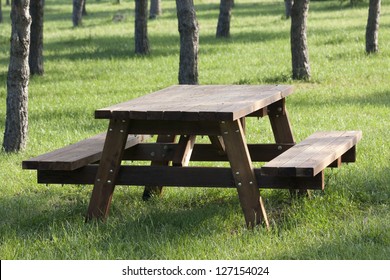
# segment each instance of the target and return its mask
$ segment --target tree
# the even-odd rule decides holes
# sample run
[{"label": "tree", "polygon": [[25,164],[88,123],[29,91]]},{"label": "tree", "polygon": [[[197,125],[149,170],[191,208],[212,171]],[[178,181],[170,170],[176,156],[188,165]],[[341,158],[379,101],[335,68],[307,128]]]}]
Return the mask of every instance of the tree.
[{"label": "tree", "polygon": [[291,16],[291,11],[294,0],[284,0],[285,6],[285,15],[286,19],[289,19]]},{"label": "tree", "polygon": [[44,7],[44,0],[30,0],[30,12],[32,20],[31,27],[30,47],[29,60],[30,74],[34,75],[35,74],[39,75],[43,75],[44,71],[43,62],[43,29]]},{"label": "tree", "polygon": [[178,21],[178,27],[180,35],[180,51],[179,74],[179,84],[198,84],[198,59],[199,37],[199,29],[195,10],[193,0],[176,0],[177,13]]},{"label": "tree", "polygon": [[82,17],[84,2],[86,0],[73,0],[73,11],[72,16],[73,26],[76,27],[82,25]]},{"label": "tree", "polygon": [[308,49],[307,42],[306,29],[306,25],[309,6],[309,0],[295,0],[292,7],[291,16],[291,29],[290,33],[292,60],[292,75],[293,79],[304,80],[310,79],[310,69]]},{"label": "tree", "polygon": [[149,17],[150,19],[154,19],[162,14],[161,1],[162,0],[151,0],[150,10]]},{"label": "tree", "polygon": [[378,52],[379,48],[378,47],[378,36],[379,22],[380,12],[381,0],[370,0],[369,4],[369,8],[367,24],[366,29],[366,51],[368,54]]},{"label": "tree", "polygon": [[217,29],[216,33],[216,37],[229,37],[230,35],[230,28],[231,12],[233,5],[233,0],[220,0],[220,11],[218,21]]},{"label": "tree", "polygon": [[0,0],[0,23],[4,22],[3,21],[2,12],[2,1]]},{"label": "tree", "polygon": [[135,0],[135,53],[143,55],[148,54],[150,50],[147,29],[147,15],[148,11],[147,7],[148,5],[147,0]]},{"label": "tree", "polygon": [[29,8],[30,0],[13,0],[11,6],[11,19],[12,23],[11,34],[10,60],[7,79],[6,119],[3,146],[3,149],[7,152],[14,152],[23,150],[26,146],[28,127],[28,113],[27,109],[28,103],[28,93],[29,71],[28,59],[30,42],[30,30],[31,18],[29,12]]}]

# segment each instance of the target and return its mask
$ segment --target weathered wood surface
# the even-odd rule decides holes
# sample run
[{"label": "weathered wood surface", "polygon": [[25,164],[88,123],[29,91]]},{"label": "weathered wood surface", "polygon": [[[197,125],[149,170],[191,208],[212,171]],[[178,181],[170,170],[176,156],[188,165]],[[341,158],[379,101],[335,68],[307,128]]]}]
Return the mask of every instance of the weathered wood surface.
[{"label": "weathered wood surface", "polygon": [[[339,158],[341,157],[350,150],[359,142],[362,136],[362,131],[332,131],[330,132],[317,132],[279,156],[264,165],[262,169],[262,175],[278,176],[311,177],[316,175]],[[353,161],[350,154],[347,156],[348,161]]]},{"label": "weathered wood surface", "polygon": [[[106,133],[102,133],[68,146],[56,150],[30,159],[23,161],[22,164],[23,169],[53,170],[74,170],[89,164],[100,160],[106,136]],[[134,146],[150,137],[149,135],[129,135],[126,142],[126,149]]]},{"label": "weathered wood surface", "polygon": [[243,211],[247,227],[253,227],[258,224],[264,223],[268,229],[269,226],[266,211],[257,186],[257,181],[247,145],[243,128],[240,120],[221,122],[221,132],[225,146],[225,148],[231,167],[236,188],[238,193],[241,207]]},{"label": "weathered wood surface", "polygon": [[95,118],[121,118],[141,120],[186,120],[193,121],[206,120],[210,121],[217,120],[221,120],[232,121],[244,117],[261,109],[277,101],[282,99],[292,93],[292,86],[282,85],[251,86],[231,85],[177,85],[122,103],[95,111]]}]

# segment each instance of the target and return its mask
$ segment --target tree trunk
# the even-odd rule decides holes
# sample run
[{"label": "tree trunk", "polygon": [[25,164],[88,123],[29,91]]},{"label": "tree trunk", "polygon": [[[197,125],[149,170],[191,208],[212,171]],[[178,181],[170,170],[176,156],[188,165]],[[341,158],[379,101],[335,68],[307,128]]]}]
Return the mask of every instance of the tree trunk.
[{"label": "tree trunk", "polygon": [[81,26],[82,24],[82,14],[84,2],[84,0],[73,0],[73,10],[72,17],[73,25],[74,27]]},{"label": "tree trunk", "polygon": [[285,6],[285,15],[286,19],[289,19],[291,16],[292,4],[293,6],[294,0],[284,0]]},{"label": "tree trunk", "polygon": [[31,0],[30,7],[30,12],[32,20],[31,27],[30,47],[29,60],[30,74],[32,75],[36,74],[39,75],[43,75],[44,71],[43,60],[43,25],[44,11],[43,0]]},{"label": "tree trunk", "polygon": [[83,5],[82,12],[82,16],[86,16],[87,15],[86,4],[86,0],[84,0]]},{"label": "tree trunk", "polygon": [[222,37],[230,37],[230,28],[231,12],[233,4],[233,0],[220,0],[220,10],[217,28],[216,35],[217,38]]},{"label": "tree trunk", "polygon": [[179,84],[198,84],[198,59],[199,37],[199,29],[194,6],[193,0],[176,0],[177,13],[178,19],[178,27],[180,35],[180,52],[179,75]]},{"label": "tree trunk", "polygon": [[306,25],[309,6],[309,0],[295,0],[292,7],[291,20],[291,38],[292,68],[293,79],[304,80],[309,80],[311,75],[310,72],[309,57],[307,44],[306,29]]},{"label": "tree trunk", "polygon": [[0,23],[4,22],[3,21],[2,10],[2,1],[0,0]]},{"label": "tree trunk", "polygon": [[162,14],[161,1],[162,0],[151,0],[150,11],[149,19],[154,19]]},{"label": "tree trunk", "polygon": [[12,26],[11,37],[10,60],[7,81],[7,107],[5,129],[3,147],[6,152],[14,152],[23,150],[26,146],[28,127],[28,93],[29,71],[28,61],[30,41],[30,30],[31,18],[29,12],[29,0],[13,0],[11,7],[11,16]]},{"label": "tree trunk", "polygon": [[369,53],[373,53],[378,52],[378,36],[379,22],[380,12],[381,0],[370,0],[369,4],[369,8],[367,24],[366,29],[366,52]]},{"label": "tree trunk", "polygon": [[148,10],[147,7],[148,5],[147,0],[136,0],[135,3],[135,53],[138,54],[144,55],[149,53],[150,49],[149,48],[149,43],[147,29],[147,14]]}]

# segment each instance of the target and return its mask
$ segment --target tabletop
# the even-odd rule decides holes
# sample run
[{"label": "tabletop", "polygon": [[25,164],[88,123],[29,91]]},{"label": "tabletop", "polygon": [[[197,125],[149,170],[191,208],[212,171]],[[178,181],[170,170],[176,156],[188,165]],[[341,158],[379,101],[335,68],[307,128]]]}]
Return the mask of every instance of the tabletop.
[{"label": "tabletop", "polygon": [[121,118],[139,120],[185,120],[195,121],[200,120],[221,121],[219,120],[233,121],[259,110],[287,96],[293,92],[292,86],[286,85],[204,85],[175,85],[147,95],[125,102],[95,111],[95,118],[104,118],[108,119],[115,118]]}]

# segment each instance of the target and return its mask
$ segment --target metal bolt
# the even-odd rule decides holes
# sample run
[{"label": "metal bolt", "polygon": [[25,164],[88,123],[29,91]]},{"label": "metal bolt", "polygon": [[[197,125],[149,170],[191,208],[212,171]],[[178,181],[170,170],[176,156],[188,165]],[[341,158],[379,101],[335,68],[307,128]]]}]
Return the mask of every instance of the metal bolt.
[{"label": "metal bolt", "polygon": [[238,129],[234,132],[239,133],[239,130]]},{"label": "metal bolt", "polygon": [[229,133],[226,131],[223,133],[226,135]]},{"label": "metal bolt", "polygon": [[240,182],[239,181],[238,186],[242,186],[242,183]]},{"label": "metal bolt", "polygon": [[111,170],[109,170],[110,173],[114,173],[113,172],[112,168]]},{"label": "metal bolt", "polygon": [[126,123],[126,120],[122,120],[122,123]]},{"label": "metal bolt", "polygon": [[151,152],[150,154],[153,158],[155,156],[155,152]]},{"label": "metal bolt", "polygon": [[238,171],[237,170],[236,175],[239,175],[241,173]]},{"label": "metal bolt", "polygon": [[280,115],[276,115],[277,119],[279,116]]},{"label": "metal bolt", "polygon": [[278,107],[277,110],[278,112],[282,112],[282,108],[280,107]]},{"label": "metal bolt", "polygon": [[166,150],[168,149],[168,146],[166,145],[164,145],[163,149]]},{"label": "metal bolt", "polygon": [[225,121],[221,121],[221,124],[225,124]]},{"label": "metal bolt", "polygon": [[277,148],[279,151],[282,150],[282,146],[279,145]]},{"label": "metal bolt", "polygon": [[109,131],[112,131],[112,128],[109,128]]},{"label": "metal bolt", "polygon": [[253,185],[253,182],[251,181],[248,183],[251,185]]},{"label": "metal bolt", "polygon": [[97,181],[98,182],[102,181],[98,178]]},{"label": "metal bolt", "polygon": [[107,183],[110,184],[111,184],[111,180],[108,180]]},{"label": "metal bolt", "polygon": [[123,133],[125,131],[121,130],[120,129],[120,133]]}]

